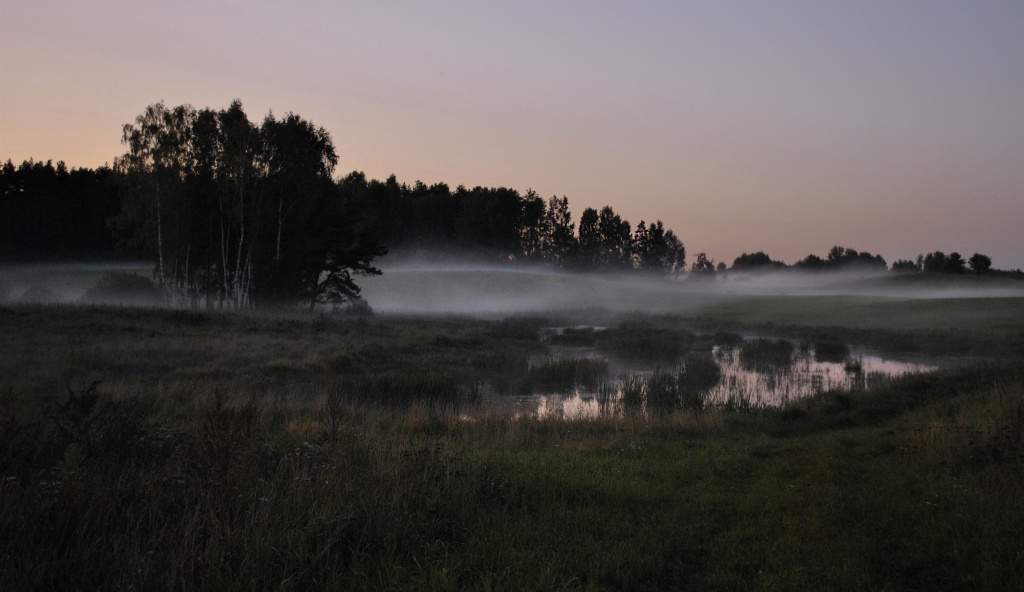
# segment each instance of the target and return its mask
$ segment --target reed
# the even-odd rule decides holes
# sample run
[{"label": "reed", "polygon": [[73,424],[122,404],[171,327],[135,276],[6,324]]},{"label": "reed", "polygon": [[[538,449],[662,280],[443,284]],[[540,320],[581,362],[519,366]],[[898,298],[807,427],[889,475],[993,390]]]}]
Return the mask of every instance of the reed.
[{"label": "reed", "polygon": [[748,368],[760,371],[772,371],[777,368],[789,366],[792,362],[794,347],[791,342],[780,339],[775,340],[760,338],[744,342],[740,349],[740,359],[742,364]]}]

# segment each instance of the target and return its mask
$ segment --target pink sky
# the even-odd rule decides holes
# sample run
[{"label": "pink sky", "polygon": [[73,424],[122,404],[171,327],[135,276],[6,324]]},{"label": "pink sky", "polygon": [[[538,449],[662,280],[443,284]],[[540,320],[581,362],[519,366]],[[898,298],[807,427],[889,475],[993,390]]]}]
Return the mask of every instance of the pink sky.
[{"label": "pink sky", "polygon": [[834,243],[882,254],[889,261],[935,250],[988,253],[998,268],[1024,267],[1024,2],[732,2],[487,2],[182,2],[101,1],[9,3],[0,19],[0,160],[63,160],[70,166],[99,167],[121,153],[120,129],[153,101],[222,109],[238,97],[252,119],[293,111],[330,131],[339,150],[341,173],[360,169],[373,179],[395,174],[400,181],[531,188],[545,196],[566,195],[577,218],[584,207],[609,205],[633,223],[660,218],[682,238],[691,254],[701,251],[729,263],[742,252],[762,251],[791,263],[812,252],[823,256]]}]

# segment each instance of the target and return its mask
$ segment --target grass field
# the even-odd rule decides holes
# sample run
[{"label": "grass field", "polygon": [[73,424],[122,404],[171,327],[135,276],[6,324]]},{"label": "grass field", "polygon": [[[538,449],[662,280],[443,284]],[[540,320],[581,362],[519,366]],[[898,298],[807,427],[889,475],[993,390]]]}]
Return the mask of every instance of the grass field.
[{"label": "grass field", "polygon": [[[706,294],[703,310],[638,314],[603,307],[494,318],[401,316],[261,315],[58,305],[0,304],[0,590],[64,589],[227,590],[351,589],[798,590],[1017,590],[1024,574],[1024,355],[1019,354],[1021,300],[739,295]],[[892,380],[865,392],[832,391],[779,408],[686,410],[663,415],[617,414],[587,419],[516,417],[473,405],[481,380],[556,380],[561,373],[592,371],[576,363],[529,369],[528,360],[543,349],[541,328],[600,320],[611,332],[595,340],[600,347],[647,352],[635,342],[645,329],[662,350],[694,340],[687,330],[729,330],[810,339],[819,334],[896,350],[995,354],[997,361]],[[610,280],[591,279],[580,289],[590,293]],[[548,279],[552,293],[566,288],[558,276]]]}]

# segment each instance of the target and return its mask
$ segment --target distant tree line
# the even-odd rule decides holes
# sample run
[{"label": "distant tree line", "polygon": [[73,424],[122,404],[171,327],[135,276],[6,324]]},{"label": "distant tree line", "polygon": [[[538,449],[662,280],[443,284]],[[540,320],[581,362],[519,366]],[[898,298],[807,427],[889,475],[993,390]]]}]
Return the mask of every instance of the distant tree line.
[{"label": "distant tree line", "polygon": [[268,302],[342,303],[359,297],[354,276],[380,273],[371,262],[391,247],[400,250],[435,248],[494,262],[542,263],[565,270],[640,271],[662,274],[684,271],[686,252],[683,243],[661,221],[633,226],[608,207],[584,209],[577,230],[566,197],[544,199],[531,190],[523,194],[505,187],[450,190],[447,185],[399,184],[393,175],[382,183],[355,172],[337,180],[332,176],[339,160],[328,132],[291,113],[277,119],[270,113],[259,123],[250,120],[237,100],[222,110],[152,104],[121,132],[126,152],[115,159],[113,168],[67,170],[63,164],[27,162],[16,168],[10,161],[2,168],[0,206],[0,255],[54,255],[120,251],[153,258],[157,282],[168,302],[196,307],[245,308]]},{"label": "distant tree line", "polygon": [[[752,254],[744,253],[735,259],[731,269],[739,271],[780,269],[793,268],[807,270],[872,269],[883,271],[887,269],[885,260],[879,255],[835,245],[824,258],[812,254],[799,261],[791,267],[780,261],[773,260],[765,253],[760,251]],[[992,259],[984,254],[976,253],[966,260],[956,251],[947,255],[940,250],[924,255],[918,255],[917,260],[899,259],[888,270],[895,273],[939,273],[960,274],[970,272],[979,275],[985,274],[1020,279],[1024,279],[1024,273],[1019,270],[1000,270],[992,268]]]},{"label": "distant tree line", "polygon": [[513,189],[458,186],[453,192],[444,182],[428,186],[419,181],[412,185],[400,184],[393,175],[385,181],[367,180],[361,172],[354,172],[339,181],[344,193],[359,197],[359,202],[367,204],[390,249],[397,252],[432,249],[497,263],[515,262],[542,263],[565,270],[636,271],[667,273],[684,272],[686,250],[679,238],[659,220],[649,224],[642,221],[634,227],[608,206],[601,209],[586,208],[580,217],[578,232],[569,207],[568,198],[554,196],[545,200],[532,190],[522,194]]},{"label": "distant tree line", "polygon": [[[874,255],[866,251],[859,251],[855,249],[836,245],[831,248],[824,258],[814,254],[809,255],[790,266],[782,261],[772,259],[769,255],[762,251],[749,254],[745,252],[734,260],[731,269],[737,271],[756,271],[790,269],[796,269],[812,271],[840,270],[845,269],[886,270],[887,266],[886,260],[879,255]],[[724,266],[720,266],[719,270],[724,270]]]},{"label": "distant tree line", "polygon": [[901,259],[893,263],[892,272],[917,272],[950,273],[958,274],[967,272],[968,268],[975,274],[986,274],[991,270],[992,262],[988,256],[976,253],[968,260],[963,259],[960,253],[954,251],[948,255],[941,251],[937,251],[924,255],[918,255],[916,261]]},{"label": "distant tree line", "polygon": [[859,252],[855,249],[836,245],[832,248],[824,259],[816,255],[812,254],[797,262],[795,266],[802,269],[814,270],[827,269],[854,268],[872,269],[884,271],[887,269],[887,262],[879,255],[873,255],[865,250]]},{"label": "distant tree line", "polygon": [[0,169],[0,255],[59,255],[92,252],[114,252],[116,241],[107,225],[107,220],[120,214],[121,207],[116,188],[112,181],[112,171],[105,167],[94,169],[69,169],[62,163],[26,161],[16,167],[9,159]]},{"label": "distant tree line", "polygon": [[[121,131],[126,151],[108,168],[68,170],[63,163],[27,161],[16,167],[9,160],[0,170],[0,255],[52,255],[120,251],[153,258],[157,281],[168,301],[193,306],[245,308],[264,302],[342,303],[359,299],[354,276],[379,273],[372,260],[389,251],[410,253],[426,249],[493,263],[532,263],[569,271],[608,271],[668,275],[689,271],[694,277],[709,277],[730,268],[699,251],[687,271],[685,245],[662,221],[632,225],[609,207],[584,209],[576,224],[566,196],[543,198],[531,189],[522,194],[513,189],[399,183],[393,175],[383,181],[369,180],[359,171],[335,179],[338,158],[330,134],[293,113],[252,122],[237,100],[222,111],[154,103]],[[803,270],[888,269],[882,256],[836,245],[823,257],[812,254],[789,266],[760,251],[735,258],[731,270],[799,269]],[[993,269],[990,257],[976,253],[966,261],[958,253],[935,252],[894,263],[891,271],[1020,275]]]}]

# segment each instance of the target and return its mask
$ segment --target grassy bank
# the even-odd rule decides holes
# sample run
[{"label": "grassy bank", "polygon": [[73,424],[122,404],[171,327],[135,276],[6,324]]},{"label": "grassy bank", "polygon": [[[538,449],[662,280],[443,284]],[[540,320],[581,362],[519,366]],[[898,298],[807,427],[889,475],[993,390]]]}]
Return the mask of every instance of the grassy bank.
[{"label": "grassy bank", "polygon": [[[1024,364],[1014,362],[901,378],[864,393],[831,392],[778,409],[616,416],[585,420],[518,418],[447,404],[481,375],[529,376],[524,360],[540,346],[536,331],[558,319],[509,320],[271,317],[51,306],[4,308],[0,413],[0,589],[26,589],[689,589],[1015,589],[1024,573]],[[384,391],[412,396],[408,405],[377,404],[365,394]],[[444,403],[414,397],[425,389],[441,392]]]}]

